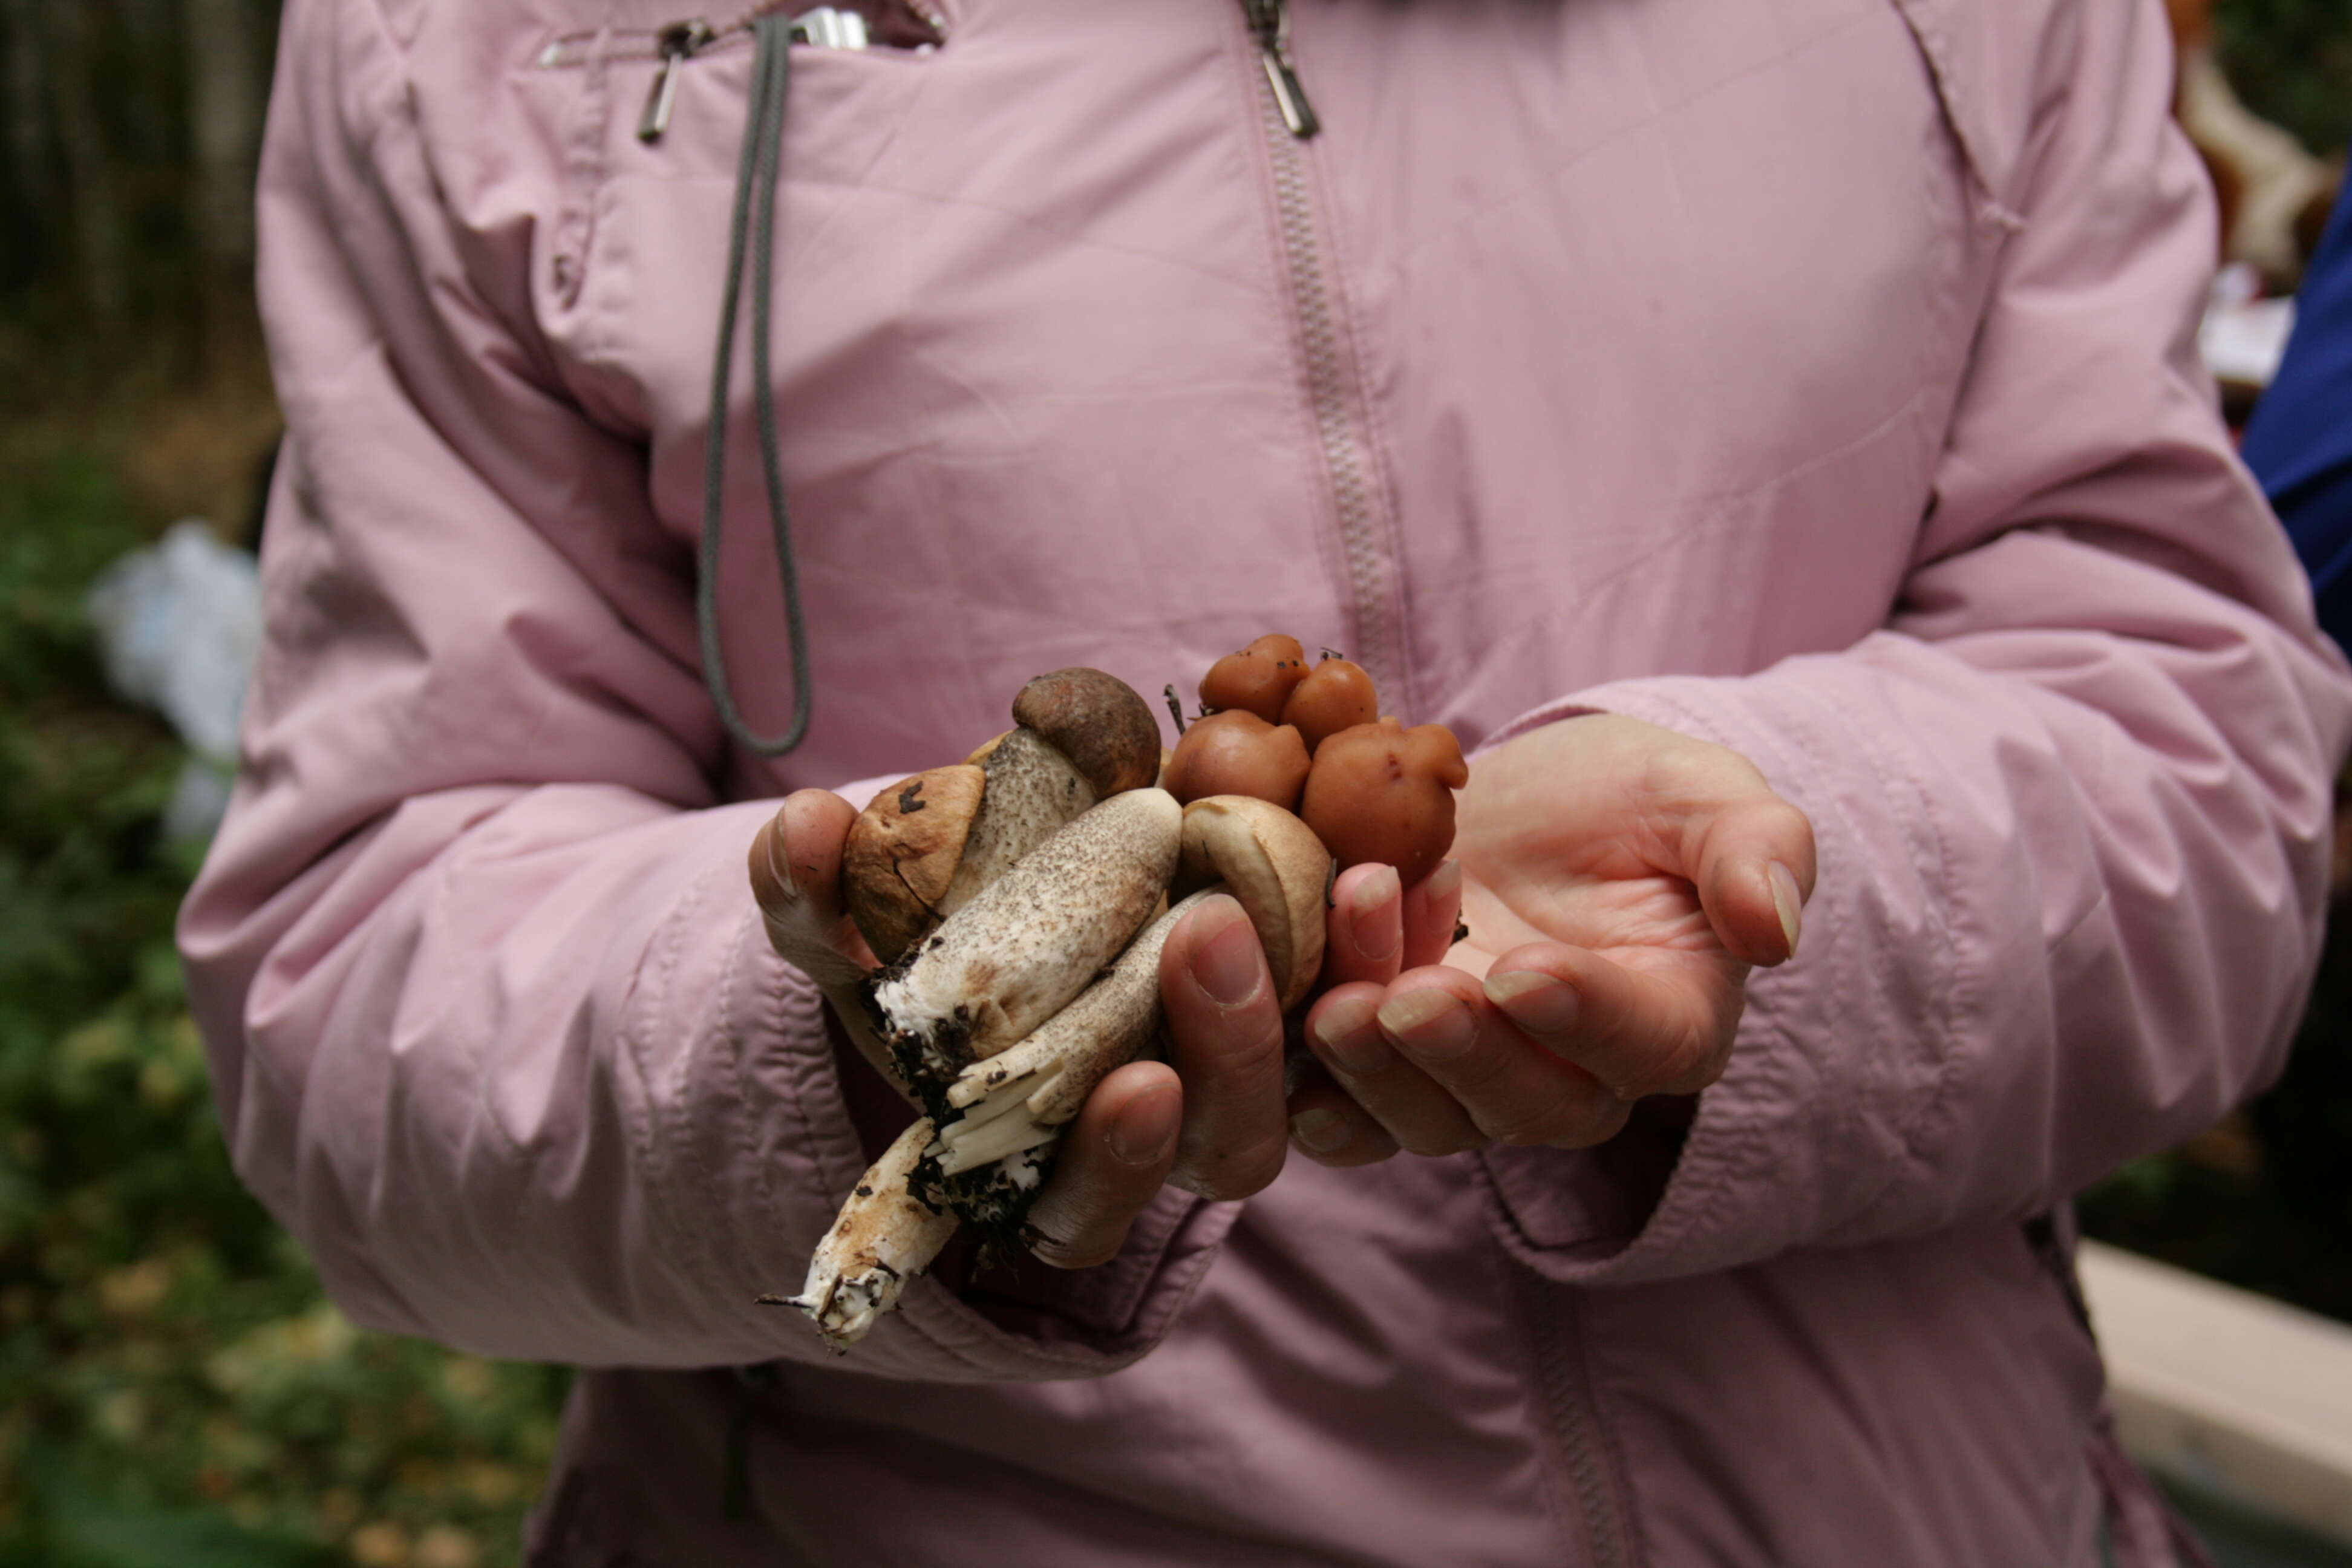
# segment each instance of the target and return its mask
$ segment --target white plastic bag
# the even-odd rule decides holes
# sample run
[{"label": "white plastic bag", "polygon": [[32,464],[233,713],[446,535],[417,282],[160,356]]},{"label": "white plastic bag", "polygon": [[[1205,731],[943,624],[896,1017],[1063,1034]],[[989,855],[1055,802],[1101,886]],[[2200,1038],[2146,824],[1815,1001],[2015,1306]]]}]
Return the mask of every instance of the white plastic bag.
[{"label": "white plastic bag", "polygon": [[192,750],[165,813],[164,830],[173,838],[208,837],[226,808],[236,762],[237,731],[247,686],[258,649],[261,624],[257,563],[250,552],[220,542],[200,518],[176,522],[155,547],[130,552],[106,570],[87,597],[110,682],[121,696],[160,710]]}]

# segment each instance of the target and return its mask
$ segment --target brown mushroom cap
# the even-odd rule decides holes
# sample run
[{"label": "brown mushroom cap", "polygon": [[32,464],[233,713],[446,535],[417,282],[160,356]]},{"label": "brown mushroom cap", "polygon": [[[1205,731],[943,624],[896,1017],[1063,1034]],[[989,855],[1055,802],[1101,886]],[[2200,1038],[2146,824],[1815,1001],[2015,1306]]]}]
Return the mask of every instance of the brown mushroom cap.
[{"label": "brown mushroom cap", "polygon": [[1345,658],[1328,657],[1293,688],[1281,710],[1278,722],[1297,728],[1311,755],[1328,737],[1357,725],[1374,721],[1378,716],[1377,690],[1369,674],[1360,666]]},{"label": "brown mushroom cap", "polygon": [[1078,667],[1038,676],[1021,689],[1013,705],[1013,718],[1062,751],[1101,797],[1152,784],[1159,772],[1160,733],[1156,717],[1144,699],[1127,684],[1100,670]]},{"label": "brown mushroom cap", "polygon": [[843,894],[850,915],[877,958],[888,963],[929,932],[941,917],[939,909],[961,861],[982,798],[985,774],[981,767],[962,764],[931,769],[883,789],[852,824],[843,849]]},{"label": "brown mushroom cap", "polygon": [[1168,790],[1182,803],[1220,795],[1244,795],[1265,800],[1286,810],[1296,809],[1311,764],[1307,745],[1295,727],[1272,725],[1245,709],[1216,712],[1192,724],[1175,748],[1163,774]]},{"label": "brown mushroom cap", "polygon": [[1297,638],[1282,634],[1269,634],[1257,638],[1243,649],[1218,659],[1199,685],[1199,698],[1206,711],[1248,710],[1270,723],[1280,723],[1285,700],[1309,670],[1304,651]]},{"label": "brown mushroom cap", "polygon": [[1331,870],[1331,857],[1307,826],[1290,812],[1252,796],[1224,795],[1198,799],[1184,808],[1178,886],[1186,889],[1222,879],[1249,917],[1261,941],[1284,1011],[1302,1001],[1320,971],[1326,930],[1325,894]]}]

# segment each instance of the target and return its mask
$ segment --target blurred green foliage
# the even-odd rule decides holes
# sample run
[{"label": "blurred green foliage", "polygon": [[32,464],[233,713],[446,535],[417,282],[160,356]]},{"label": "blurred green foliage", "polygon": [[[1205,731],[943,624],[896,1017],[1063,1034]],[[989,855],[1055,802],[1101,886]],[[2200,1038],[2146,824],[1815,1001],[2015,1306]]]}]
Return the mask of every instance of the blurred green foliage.
[{"label": "blurred green foliage", "polygon": [[202,1047],[186,1010],[170,929],[195,854],[161,841],[157,820],[184,754],[161,722],[125,710],[106,692],[82,599],[103,565],[148,535],[100,452],[68,450],[0,465],[0,1568],[256,1568],[352,1562],[368,1568],[467,1568],[515,1560],[519,1524],[550,1453],[564,1377],[550,1369],[498,1365],[352,1328],[323,1300],[306,1260],[235,1179],[212,1111]]},{"label": "blurred green foliage", "polygon": [[2254,111],[2293,132],[2312,152],[2326,157],[2342,153],[2352,138],[2352,0],[2217,0],[2212,11],[2221,61],[2243,101]]}]

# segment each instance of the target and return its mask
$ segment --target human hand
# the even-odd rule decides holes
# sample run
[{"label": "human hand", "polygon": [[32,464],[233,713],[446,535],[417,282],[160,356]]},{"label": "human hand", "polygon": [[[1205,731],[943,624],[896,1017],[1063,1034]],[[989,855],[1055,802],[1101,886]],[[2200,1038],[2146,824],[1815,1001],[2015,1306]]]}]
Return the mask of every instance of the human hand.
[{"label": "human hand", "polygon": [[1792,954],[1815,869],[1811,824],[1736,752],[1629,718],[1594,714],[1548,725],[1479,758],[1457,805],[1462,909],[1472,936],[1435,962],[1413,937],[1392,878],[1381,868],[1353,868],[1336,886],[1325,992],[1307,1015],[1307,1039],[1324,1071],[1300,1085],[1288,1104],[1299,1148],[1328,1165],[1361,1165],[1396,1153],[1448,1154],[1494,1142],[1584,1148],[1615,1136],[1640,1096],[1694,1093],[1718,1079],[1728,1059],[1750,966],[1778,964]]},{"label": "human hand", "polygon": [[[1241,1196],[1259,1189],[1279,1171],[1285,1152],[1281,1018],[1256,937],[1236,902],[1220,896],[1205,901],[1173,931],[1162,960],[1162,992],[1169,993],[1175,1064],[1135,1061],[1108,1074],[1063,1135],[1052,1176],[1028,1215],[1037,1256],[1056,1267],[1087,1267],[1115,1256],[1132,1223],[1169,1180],[1212,1196]],[[750,853],[751,881],[772,945],[820,985],[853,1039],[885,1078],[894,1071],[867,1024],[856,991],[876,961],[846,914],[842,890],[842,850],[856,809],[831,792],[806,789],[791,795],[758,835]],[[1213,992],[1189,978],[1196,970],[1207,976]]]}]

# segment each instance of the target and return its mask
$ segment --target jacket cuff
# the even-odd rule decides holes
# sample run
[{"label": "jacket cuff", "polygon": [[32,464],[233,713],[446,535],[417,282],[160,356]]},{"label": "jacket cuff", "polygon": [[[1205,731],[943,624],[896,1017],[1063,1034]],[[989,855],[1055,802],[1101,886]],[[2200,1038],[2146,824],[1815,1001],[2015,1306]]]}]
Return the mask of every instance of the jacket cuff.
[{"label": "jacket cuff", "polygon": [[[1649,1102],[1616,1140],[1591,1151],[1494,1148],[1479,1156],[1494,1232],[1509,1252],[1550,1279],[1574,1284],[1629,1283],[1742,1266],[1822,1233],[1825,1208],[1867,1208],[1868,1197],[1854,1189],[1888,1177],[1905,1156],[1900,1108],[1882,1102],[1886,1084],[1831,1082],[1830,1064],[1815,1058],[1822,1035],[1814,1007],[1822,988],[1863,994],[1865,977],[1819,973],[1857,961],[1837,933],[1843,917],[1837,892],[1848,857],[1836,821],[1813,808],[1823,795],[1801,750],[1801,729],[1723,700],[1705,680],[1664,679],[1601,687],[1534,710],[1499,730],[1481,751],[1556,720],[1601,711],[1636,719],[1740,752],[1815,820],[1821,874],[1807,915],[1805,962],[1755,973],[1725,1076],[1691,1100]],[[1847,1125],[1876,1156],[1874,1171],[1830,1169],[1843,1162],[1830,1152],[1846,1141],[1804,1135],[1825,1117]],[[1913,788],[1880,760],[1876,769],[1890,794]]]}]

